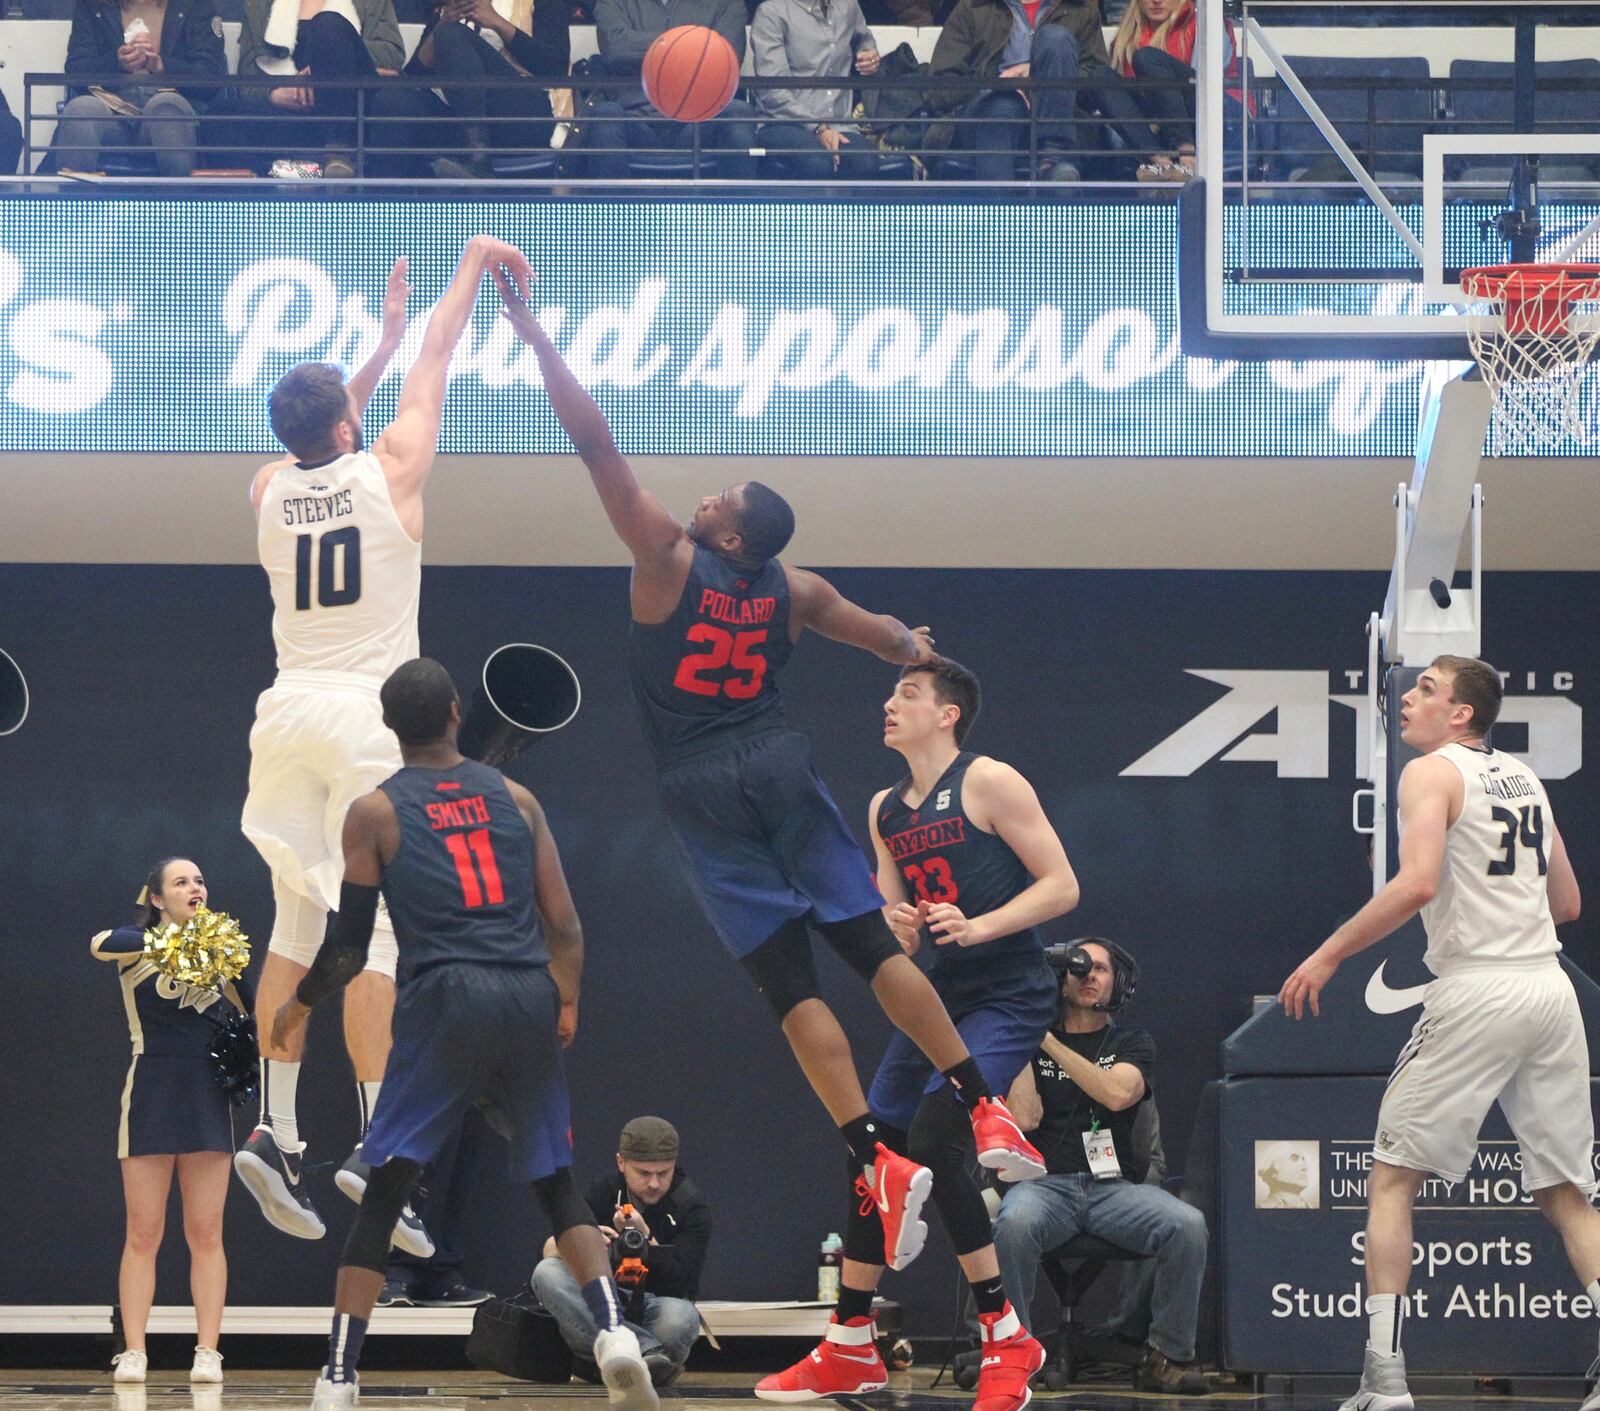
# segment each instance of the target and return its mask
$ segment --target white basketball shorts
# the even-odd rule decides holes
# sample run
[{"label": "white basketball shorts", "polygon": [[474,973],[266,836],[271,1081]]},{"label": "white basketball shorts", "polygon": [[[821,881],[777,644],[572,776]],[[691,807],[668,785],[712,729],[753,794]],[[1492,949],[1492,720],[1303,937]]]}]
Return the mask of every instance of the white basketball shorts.
[{"label": "white basketball shorts", "polygon": [[[402,767],[396,736],[383,723],[376,679],[351,674],[319,671],[281,673],[276,683],[258,698],[256,720],[250,736],[251,766],[241,828],[271,868],[276,892],[286,888],[309,902],[323,915],[337,909],[343,873],[342,831],[350,805]],[[308,966],[323,940],[320,925],[292,924],[284,916],[285,926],[275,928],[269,950]],[[382,909],[373,938],[368,967],[393,977],[397,960],[394,934]]]},{"label": "white basketball shorts", "polygon": [[1554,956],[1530,966],[1497,965],[1460,971],[1435,980],[1427,987],[1422,1014],[1397,1060],[1380,1107],[1373,1157],[1388,1164],[1429,1172],[1456,1183],[1466,1178],[1475,1156],[1480,1129],[1491,1105],[1498,1100],[1521,1151],[1523,1190],[1530,1192],[1570,1181],[1592,1197],[1596,1188],[1588,1048],[1574,988]]}]

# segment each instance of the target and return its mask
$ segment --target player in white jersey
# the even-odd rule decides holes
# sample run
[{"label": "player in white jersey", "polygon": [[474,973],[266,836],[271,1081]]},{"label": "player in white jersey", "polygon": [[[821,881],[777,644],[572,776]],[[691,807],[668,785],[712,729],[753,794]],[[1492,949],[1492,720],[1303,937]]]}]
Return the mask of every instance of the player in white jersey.
[{"label": "player in white jersey", "polygon": [[[293,992],[322,944],[328,913],[341,907],[343,821],[351,803],[402,767],[394,736],[383,724],[378,689],[395,667],[420,655],[417,624],[423,520],[422,490],[434,459],[451,357],[472,313],[485,272],[500,266],[525,285],[530,276],[525,258],[509,246],[481,235],[467,245],[450,286],[433,311],[392,420],[369,450],[364,448],[361,415],[406,331],[406,261],[398,261],[388,280],[378,349],[349,381],[331,364],[301,364],[278,381],[269,403],[273,431],[290,453],[257,473],[249,497],[258,517],[258,549],[273,595],[278,677],[258,701],[248,793],[241,826],[271,868],[276,917],[257,996],[262,1105],[260,1123],[235,1158],[235,1168],[271,1223],[288,1233],[315,1240],[326,1231],[300,1180],[301,1143],[294,1109],[304,1031],[280,1048],[271,1039],[272,1017]],[[366,969],[348,989],[344,1007],[345,1038],[358,1086],[363,1134],[387,1063],[395,998],[396,947],[393,932],[382,915]],[[408,1209],[394,1233],[397,1244],[424,1258],[434,1251],[420,1223]],[[358,1148],[336,1178],[341,1189],[360,1200],[366,1173]]]},{"label": "player in white jersey", "polygon": [[[1488,1108],[1497,1100],[1520,1146],[1523,1187],[1562,1236],[1566,1252],[1596,1311],[1600,1313],[1600,1213],[1590,1204],[1595,1191],[1588,1050],[1574,987],[1559,964],[1555,925],[1579,916],[1580,891],[1540,779],[1526,765],[1484,743],[1502,704],[1500,676],[1481,660],[1441,655],[1402,700],[1402,739],[1423,755],[1407,764],[1399,783],[1400,865],[1396,876],[1289,976],[1278,997],[1293,1018],[1320,1013],[1319,994],[1343,960],[1381,940],[1420,911],[1429,940],[1425,960],[1437,978],[1427,987],[1421,1016],[1397,1059],[1381,1104],[1369,1183],[1365,1255],[1369,1328],[1361,1387],[1340,1411],[1412,1411],[1400,1341],[1413,1256],[1412,1217],[1416,1196],[1430,1174],[1458,1184],[1468,1173]],[[1584,1402],[1582,1411],[1600,1411],[1599,1388]]]}]

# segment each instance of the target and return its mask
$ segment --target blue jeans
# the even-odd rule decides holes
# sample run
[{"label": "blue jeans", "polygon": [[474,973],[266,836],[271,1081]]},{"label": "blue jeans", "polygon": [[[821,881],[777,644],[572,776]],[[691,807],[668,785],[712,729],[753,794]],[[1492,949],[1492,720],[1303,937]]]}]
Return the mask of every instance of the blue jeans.
[{"label": "blue jeans", "polygon": [[[977,125],[958,123],[959,145],[982,153],[974,159],[975,178],[991,182],[1016,180],[1016,160],[1027,153],[1029,106],[1018,92],[1007,90],[976,94],[961,111],[963,118],[1008,119]],[[1076,147],[1076,128],[1072,117],[1077,103],[1077,91],[1057,90],[1031,93],[1038,121],[1038,150],[1051,157]],[[1063,26],[1050,24],[1035,31],[1029,57],[1030,77],[1064,79],[1079,75],[1079,48],[1075,36]]]},{"label": "blue jeans", "polygon": [[[562,1259],[548,1256],[535,1267],[530,1283],[541,1305],[556,1320],[563,1337],[576,1356],[593,1361],[593,1345],[600,1332],[586,1304],[576,1278]],[[659,1353],[680,1368],[685,1364],[699,1331],[699,1315],[694,1303],[686,1299],[643,1294],[639,1322],[625,1322],[638,1337],[643,1354]]]},{"label": "blue jeans", "polygon": [[1148,1343],[1176,1363],[1194,1359],[1198,1307],[1207,1256],[1207,1235],[1203,1214],[1158,1187],[1119,1180],[1099,1181],[1086,1174],[1051,1174],[1035,1181],[1014,1185],[1007,1193],[993,1228],[1005,1294],[1030,1328],[1032,1297],[1042,1256],[1078,1233],[1088,1234],[1127,1249],[1153,1256],[1154,1271]]}]

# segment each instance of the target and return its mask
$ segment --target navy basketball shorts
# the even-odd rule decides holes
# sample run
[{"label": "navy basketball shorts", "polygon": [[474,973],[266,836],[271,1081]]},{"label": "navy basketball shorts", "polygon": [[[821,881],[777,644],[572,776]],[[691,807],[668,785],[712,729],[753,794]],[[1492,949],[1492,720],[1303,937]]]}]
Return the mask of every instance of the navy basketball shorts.
[{"label": "navy basketball shorts", "polygon": [[362,1149],[362,1159],[375,1167],[397,1156],[427,1165],[437,1158],[456,1131],[468,1107],[477,1104],[510,1144],[510,1177],[519,1183],[539,1179],[571,1164],[570,1103],[557,1032],[559,993],[546,968],[456,963],[433,966],[401,985],[395,1013],[393,1043],[379,1097]]},{"label": "navy basketball shorts", "polygon": [[[1025,957],[1023,961],[1004,961],[996,970],[975,960],[966,960],[953,974],[936,969],[929,975],[951,1018],[994,1095],[1004,1098],[1018,1074],[1037,1052],[1056,1013],[1059,994],[1053,973],[1041,958]],[[921,1101],[949,1082],[903,1032],[894,1032],[868,1091],[870,1112],[885,1123],[908,1130]]]},{"label": "navy basketball shorts", "polygon": [[773,728],[670,766],[658,779],[658,796],[684,858],[691,886],[720,940],[735,957],[743,958],[790,920],[805,917],[824,923],[848,920],[884,905],[865,856],[815,769],[809,742],[799,732]]}]

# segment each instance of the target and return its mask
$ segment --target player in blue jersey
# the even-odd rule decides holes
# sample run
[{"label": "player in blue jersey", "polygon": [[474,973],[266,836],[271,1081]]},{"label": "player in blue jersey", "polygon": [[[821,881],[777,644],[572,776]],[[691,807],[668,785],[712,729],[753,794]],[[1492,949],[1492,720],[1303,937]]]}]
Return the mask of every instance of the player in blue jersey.
[{"label": "player in blue jersey", "polygon": [[[1057,1009],[1057,985],[1044,957],[1037,926],[1076,907],[1080,888],[1062,845],[1030,784],[1015,768],[962,747],[982,704],[979,680],[971,671],[946,657],[906,666],[884,709],[884,742],[904,756],[911,772],[874,798],[869,817],[888,923],[908,956],[927,943],[935,956],[928,976],[993,1092],[1006,1092],[1042,1042]],[[974,1295],[984,1352],[975,1402],[978,1411],[1017,1411],[1028,1399],[1028,1377],[1044,1363],[1043,1349],[1005,1299],[988,1211],[973,1175],[974,1140],[957,1094],[903,1033],[893,1036],[868,1093],[871,1111],[912,1158],[933,1171],[932,1196]],[[883,1270],[864,1200],[848,1220],[838,1309],[819,1348],[756,1387],[759,1398],[785,1402],[871,1391],[885,1384],[887,1374],[877,1351],[871,1303]]]},{"label": "player in blue jersey", "polygon": [[586,464],[612,526],[633,555],[630,674],[658,771],[658,794],[697,897],[726,948],[743,963],[777,1016],[802,1069],[862,1167],[883,1226],[885,1263],[900,1269],[920,1252],[927,1230],[918,1216],[932,1183],[928,1169],[891,1150],[868,1108],[845,1033],[818,991],[809,926],[868,982],[889,1019],[955,1088],[971,1113],[978,1149],[1015,1178],[1043,1168],[971,1056],[930,983],[894,940],[867,862],[816,771],[806,737],[786,727],[776,677],[806,628],[900,665],[927,662],[933,655],[932,635],[852,604],[820,576],[779,562],[795,522],[783,497],[753,480],[701,499],[686,528],[638,482],[595,402],[571,373],[507,274],[496,274],[511,326],[536,353],[553,409]]},{"label": "player in blue jersey", "polygon": [[393,1225],[422,1169],[436,1157],[470,1105],[481,1104],[509,1137],[512,1179],[530,1184],[599,1327],[593,1355],[614,1403],[633,1411],[653,1411],[658,1403],[635,1335],[624,1326],[605,1244],[570,1175],[570,1114],[560,1046],[575,1031],[583,936],[553,837],[536,798],[499,772],[464,758],[457,747],[460,707],[450,676],[436,662],[418,658],[394,670],[380,690],[383,719],[399,740],[403,768],[351,806],[342,836],[345,866],[336,928],[274,1023],[279,1043],[294,1037],[314,1005],[344,988],[365,964],[381,890],[398,942],[400,984],[391,1054],[362,1153],[372,1171],[339,1270],[329,1358],[314,1395],[315,1411],[354,1406],[357,1399],[357,1363],[368,1320],[384,1280]]}]

